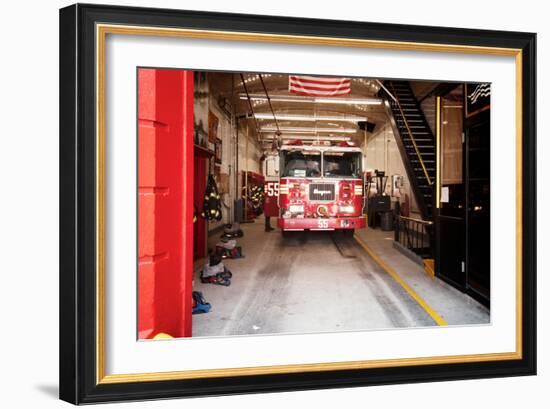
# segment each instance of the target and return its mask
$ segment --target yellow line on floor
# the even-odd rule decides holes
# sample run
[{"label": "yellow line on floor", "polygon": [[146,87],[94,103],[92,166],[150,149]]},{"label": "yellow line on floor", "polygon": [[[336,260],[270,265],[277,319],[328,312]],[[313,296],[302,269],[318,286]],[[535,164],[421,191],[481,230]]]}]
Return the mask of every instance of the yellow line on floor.
[{"label": "yellow line on floor", "polygon": [[355,240],[360,244],[373,260],[379,264],[412,298],[422,307],[439,326],[447,326],[448,324],[422,297],[415,292],[413,288],[409,286],[401,276],[390,266],[377,255],[358,235],[354,235]]}]

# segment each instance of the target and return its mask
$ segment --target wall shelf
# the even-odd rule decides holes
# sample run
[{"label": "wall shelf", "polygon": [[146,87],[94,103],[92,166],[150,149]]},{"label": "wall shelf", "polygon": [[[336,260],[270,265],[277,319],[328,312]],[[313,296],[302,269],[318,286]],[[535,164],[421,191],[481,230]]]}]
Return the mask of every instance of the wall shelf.
[{"label": "wall shelf", "polygon": [[211,150],[205,147],[195,144],[194,143],[195,154],[197,154],[205,156],[210,157],[214,156],[214,151]]}]

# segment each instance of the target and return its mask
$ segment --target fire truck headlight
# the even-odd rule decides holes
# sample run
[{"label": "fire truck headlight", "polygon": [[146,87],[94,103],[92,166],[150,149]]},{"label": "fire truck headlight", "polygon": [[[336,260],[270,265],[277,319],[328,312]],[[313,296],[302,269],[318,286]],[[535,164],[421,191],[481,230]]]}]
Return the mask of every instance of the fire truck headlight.
[{"label": "fire truck headlight", "polygon": [[354,213],[355,211],[355,207],[352,205],[347,205],[343,206],[339,206],[339,211],[343,213]]},{"label": "fire truck headlight", "polygon": [[289,211],[292,213],[303,213],[304,211],[304,206],[302,205],[290,205],[289,207]]}]

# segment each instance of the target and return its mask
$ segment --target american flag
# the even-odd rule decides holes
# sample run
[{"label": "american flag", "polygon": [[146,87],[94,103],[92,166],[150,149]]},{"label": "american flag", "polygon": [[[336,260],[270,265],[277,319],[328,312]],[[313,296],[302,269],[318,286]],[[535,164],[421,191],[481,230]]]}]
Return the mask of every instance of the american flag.
[{"label": "american flag", "polygon": [[327,77],[303,76],[289,75],[289,92],[304,95],[325,97],[345,95],[350,93],[351,89],[351,81],[349,78]]}]

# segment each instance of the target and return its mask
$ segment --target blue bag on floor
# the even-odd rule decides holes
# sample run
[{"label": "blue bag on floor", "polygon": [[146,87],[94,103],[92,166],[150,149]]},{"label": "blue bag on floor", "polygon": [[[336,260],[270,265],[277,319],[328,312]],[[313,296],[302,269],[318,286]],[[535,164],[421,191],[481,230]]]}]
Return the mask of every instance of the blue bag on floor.
[{"label": "blue bag on floor", "polygon": [[192,314],[198,314],[207,313],[209,312],[211,308],[211,304],[207,302],[206,301],[203,296],[201,292],[195,291],[194,290],[192,294],[193,300],[193,305]]}]

